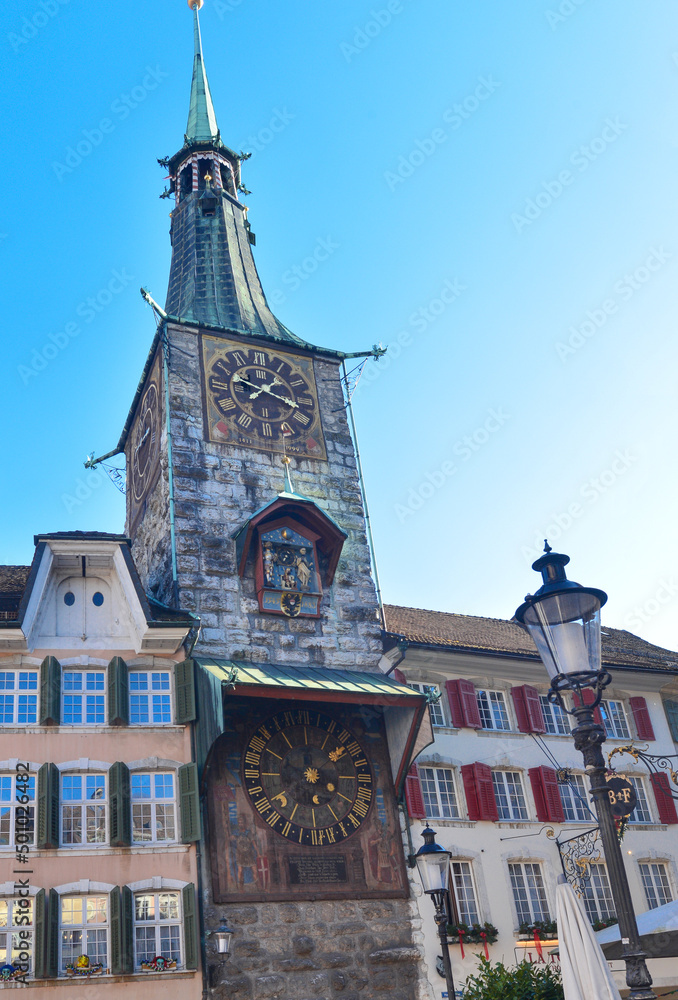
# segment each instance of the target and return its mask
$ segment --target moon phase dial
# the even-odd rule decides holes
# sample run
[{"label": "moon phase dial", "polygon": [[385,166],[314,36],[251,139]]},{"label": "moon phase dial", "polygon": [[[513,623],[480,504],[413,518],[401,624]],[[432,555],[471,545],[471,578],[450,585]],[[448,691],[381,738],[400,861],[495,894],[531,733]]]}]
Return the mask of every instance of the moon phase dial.
[{"label": "moon phase dial", "polygon": [[373,796],[373,774],[365,752],[352,733],[330,717],[314,710],[296,709],[277,713],[260,726],[250,738],[244,753],[244,786],[255,809],[274,832],[295,843],[307,846],[321,846],[339,843],[357,831],[368,816]]}]

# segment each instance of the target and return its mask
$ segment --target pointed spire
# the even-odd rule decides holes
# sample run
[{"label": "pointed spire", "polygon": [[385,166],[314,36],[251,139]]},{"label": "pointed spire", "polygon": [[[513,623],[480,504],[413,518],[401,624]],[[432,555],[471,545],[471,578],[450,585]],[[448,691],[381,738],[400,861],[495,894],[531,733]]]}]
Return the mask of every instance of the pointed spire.
[{"label": "pointed spire", "polygon": [[284,492],[288,494],[294,494],[295,492],[292,484],[290,472],[290,458],[285,454],[282,459],[284,466],[284,479],[285,485]]},{"label": "pointed spire", "polygon": [[189,0],[189,6],[193,10],[195,51],[189,114],[186,135],[188,142],[206,142],[219,139],[219,132],[204,64],[198,11],[202,6],[203,0]]}]

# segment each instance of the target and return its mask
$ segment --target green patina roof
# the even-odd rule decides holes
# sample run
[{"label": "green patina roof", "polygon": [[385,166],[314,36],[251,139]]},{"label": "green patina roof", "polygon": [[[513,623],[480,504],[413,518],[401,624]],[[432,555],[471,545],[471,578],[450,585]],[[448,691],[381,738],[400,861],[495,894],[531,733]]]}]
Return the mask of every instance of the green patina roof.
[{"label": "green patina roof", "polygon": [[254,664],[238,661],[213,658],[194,657],[195,663],[218,679],[229,680],[232,668],[236,667],[238,671],[234,693],[243,685],[300,689],[308,691],[360,694],[371,696],[394,696],[410,698],[413,704],[421,701],[422,695],[390,677],[381,674],[317,667],[293,667],[268,664]]},{"label": "green patina roof", "polygon": [[195,52],[189,114],[186,135],[188,140],[194,142],[200,142],[216,140],[220,137],[203,58],[198,9],[198,3],[193,8],[194,18],[194,28]]}]

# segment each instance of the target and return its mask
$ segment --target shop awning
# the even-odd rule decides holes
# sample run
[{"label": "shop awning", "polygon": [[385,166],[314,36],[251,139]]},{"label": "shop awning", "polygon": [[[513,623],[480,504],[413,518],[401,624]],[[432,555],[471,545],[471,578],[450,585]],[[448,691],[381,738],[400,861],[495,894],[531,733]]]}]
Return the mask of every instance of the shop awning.
[{"label": "shop awning", "polygon": [[386,733],[389,747],[394,785],[399,796],[411,760],[433,741],[431,726],[425,696],[390,677],[381,674],[316,667],[297,667],[268,664],[255,664],[215,658],[195,657],[196,681],[198,694],[199,716],[197,728],[199,766],[203,766],[211,745],[223,730],[223,698],[232,695],[300,701],[333,702],[339,704],[368,704],[383,707]]}]

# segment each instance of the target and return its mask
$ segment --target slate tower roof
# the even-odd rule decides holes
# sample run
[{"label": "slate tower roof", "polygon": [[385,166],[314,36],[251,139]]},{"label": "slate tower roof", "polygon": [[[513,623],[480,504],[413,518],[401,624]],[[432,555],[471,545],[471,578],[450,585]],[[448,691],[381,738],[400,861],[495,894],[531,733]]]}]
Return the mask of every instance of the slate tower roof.
[{"label": "slate tower roof", "polygon": [[247,218],[247,208],[238,198],[242,188],[240,168],[244,154],[239,155],[222,142],[212,101],[203,56],[198,11],[201,3],[193,3],[195,49],[189,113],[184,147],[166,162],[170,171],[170,192],[176,194],[176,206],[171,215],[172,260],[165,311],[174,319],[313,349],[284,326],[269,309],[252,255],[253,236]]}]

